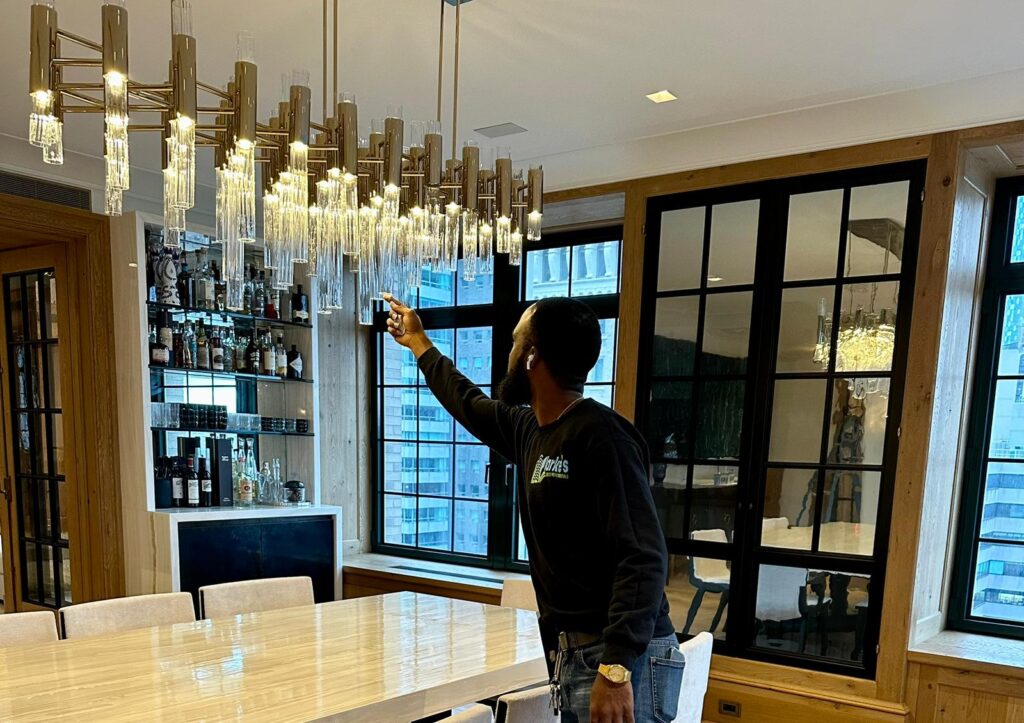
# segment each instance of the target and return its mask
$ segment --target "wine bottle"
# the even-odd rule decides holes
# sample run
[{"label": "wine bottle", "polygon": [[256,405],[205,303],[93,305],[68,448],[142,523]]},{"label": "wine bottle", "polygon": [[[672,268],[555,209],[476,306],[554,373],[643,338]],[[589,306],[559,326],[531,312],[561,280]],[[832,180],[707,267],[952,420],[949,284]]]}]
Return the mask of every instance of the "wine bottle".
[{"label": "wine bottle", "polygon": [[264,375],[271,376],[275,375],[276,371],[276,353],[268,331],[261,332],[260,346],[262,355],[262,364],[259,372]]},{"label": "wine bottle", "polygon": [[253,507],[253,490],[252,481],[248,476],[246,470],[246,460],[243,440],[239,437],[239,447],[235,462],[235,467],[234,474],[236,481],[236,498],[238,506],[243,507]]},{"label": "wine bottle", "polygon": [[191,508],[195,508],[199,506],[200,498],[200,487],[199,478],[195,466],[194,457],[188,456],[186,465],[187,484],[187,506]]},{"label": "wine bottle", "polygon": [[211,369],[215,371],[225,371],[225,350],[221,338],[217,332],[214,332],[210,342],[211,352]]},{"label": "wine bottle", "polygon": [[207,507],[213,507],[213,502],[212,481],[210,473],[208,469],[205,457],[199,457],[199,468],[198,475],[200,490],[200,506]]},{"label": "wine bottle", "polygon": [[149,332],[150,365],[166,367],[168,363],[168,353],[167,349],[158,339],[156,324],[151,324]]},{"label": "wine bottle", "polygon": [[253,374],[258,374],[260,370],[261,358],[261,352],[257,342],[255,328],[250,335],[249,343],[246,350],[247,369],[243,370]]},{"label": "wine bottle", "polygon": [[170,314],[165,311],[160,313],[158,319],[158,343],[164,347],[164,366],[174,366],[174,337],[170,318]]},{"label": "wine bottle", "polygon": [[235,339],[233,326],[227,326],[220,338],[220,342],[222,347],[223,365],[224,371],[232,372],[235,371],[235,347],[236,339]]},{"label": "wine bottle", "polygon": [[181,267],[181,271],[178,275],[177,281],[179,301],[182,307],[189,308],[193,306],[195,302],[195,295],[194,280],[193,276],[189,270],[188,264],[183,260]]},{"label": "wine bottle", "polygon": [[197,323],[195,367],[198,369],[211,370],[211,358],[209,340],[205,331],[205,323],[200,319]]},{"label": "wine bottle", "polygon": [[258,316],[263,314],[267,303],[267,299],[265,279],[265,272],[261,269],[258,279],[253,282],[253,291],[251,309],[253,315]]},{"label": "wine bottle", "polygon": [[185,503],[185,470],[180,457],[174,457],[172,463],[171,479],[172,483],[172,506],[178,508],[183,507]]},{"label": "wine bottle", "polygon": [[182,352],[180,362],[180,367],[184,369],[191,369],[195,367],[196,349],[196,337],[191,322],[185,322],[181,336],[182,342]]},{"label": "wine bottle", "polygon": [[283,379],[287,377],[288,363],[288,357],[287,352],[283,343],[283,335],[279,333],[277,337],[277,341],[275,347],[275,351],[276,365],[275,372],[278,377]]},{"label": "wine bottle", "polygon": [[303,288],[300,283],[296,288],[296,292],[291,295],[291,309],[292,321],[296,323],[309,323],[309,300],[307,295],[303,292]]},{"label": "wine bottle", "polygon": [[297,349],[294,343],[287,355],[287,378],[294,380],[302,380],[303,364],[301,353]]}]

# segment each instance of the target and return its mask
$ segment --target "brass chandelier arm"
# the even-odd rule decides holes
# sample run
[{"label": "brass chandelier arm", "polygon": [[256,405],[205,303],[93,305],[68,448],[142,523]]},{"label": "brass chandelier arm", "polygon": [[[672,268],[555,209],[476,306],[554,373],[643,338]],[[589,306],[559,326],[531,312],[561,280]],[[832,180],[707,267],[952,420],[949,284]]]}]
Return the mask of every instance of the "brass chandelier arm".
[{"label": "brass chandelier arm", "polygon": [[52,66],[73,67],[102,67],[102,59],[80,58],[56,58],[51,61]]},{"label": "brass chandelier arm", "polygon": [[196,87],[216,96],[226,100],[233,100],[232,96],[225,91],[215,86],[196,80]]},{"label": "brass chandelier arm", "polygon": [[102,53],[102,45],[88,39],[65,30],[59,29],[58,27],[57,34],[58,38],[62,38],[68,40],[86,48]]},{"label": "brass chandelier arm", "polygon": [[104,113],[105,109],[102,106],[90,105],[61,105],[61,112],[66,113]]},{"label": "brass chandelier arm", "polygon": [[[61,90],[62,94],[68,97],[86,104],[89,106],[94,106],[102,110],[104,108],[104,104],[102,100],[77,92],[69,90]],[[62,109],[67,110],[66,106]]]},{"label": "brass chandelier arm", "polygon": [[55,90],[59,92],[72,91],[95,90],[102,91],[104,87],[103,83],[56,83]]}]

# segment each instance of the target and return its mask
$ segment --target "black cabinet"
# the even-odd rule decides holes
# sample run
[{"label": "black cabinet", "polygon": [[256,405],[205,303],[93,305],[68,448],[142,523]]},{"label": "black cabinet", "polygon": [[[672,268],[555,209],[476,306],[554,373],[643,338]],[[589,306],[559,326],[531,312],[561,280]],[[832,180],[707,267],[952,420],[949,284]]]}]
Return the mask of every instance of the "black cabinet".
[{"label": "black cabinet", "polygon": [[330,516],[300,517],[183,522],[178,524],[180,589],[192,593],[198,611],[198,589],[205,585],[275,577],[308,576],[313,580],[315,602],[334,601],[335,577],[334,518]]}]

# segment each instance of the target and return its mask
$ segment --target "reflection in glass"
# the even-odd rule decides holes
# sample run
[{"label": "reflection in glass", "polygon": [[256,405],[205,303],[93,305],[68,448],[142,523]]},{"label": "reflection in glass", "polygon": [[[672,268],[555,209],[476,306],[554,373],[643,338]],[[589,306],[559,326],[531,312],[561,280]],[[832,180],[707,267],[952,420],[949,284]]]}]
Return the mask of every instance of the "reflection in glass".
[{"label": "reflection in glass", "polygon": [[705,207],[697,207],[664,212],[661,216],[661,224],[657,291],[693,289],[701,286],[701,273],[703,257],[703,245],[705,221]]},{"label": "reflection in glass", "polygon": [[[894,350],[896,317],[899,286],[898,281],[866,284],[850,284],[843,287],[841,324],[838,334],[838,345],[835,368],[837,372],[887,371],[891,369]],[[854,393],[860,395],[877,393],[855,382]],[[831,334],[831,315],[826,317],[827,328]]]},{"label": "reflection in glass", "polygon": [[819,551],[868,556],[873,554],[875,530],[882,474],[878,471],[842,470],[827,470],[825,477],[824,502],[822,509],[822,521]]},{"label": "reflection in glass", "polygon": [[682,296],[657,299],[652,361],[652,373],[656,376],[676,376],[693,374],[696,344],[699,309],[699,296]]},{"label": "reflection in glass", "polygon": [[1005,303],[998,359],[998,375],[1003,376],[1024,374],[1024,324],[1024,295],[1007,295],[1005,299]]},{"label": "reflection in glass", "polygon": [[739,459],[745,395],[745,381],[709,381],[700,383],[699,401],[696,409],[697,419],[697,433],[695,457],[699,459]]},{"label": "reflection in glass", "polygon": [[843,189],[791,195],[789,201],[789,215],[786,245],[785,281],[834,278],[837,270],[838,248],[841,231]]},{"label": "reflection in glass", "polygon": [[728,608],[730,572],[727,561],[704,558],[693,558],[680,555],[669,555],[669,580],[665,590],[670,606],[670,613],[675,630],[684,634],[693,635],[705,631],[711,632],[717,639],[724,639]]},{"label": "reflection in glass", "polygon": [[451,509],[452,501],[444,499],[421,497],[418,499],[417,520],[418,524],[417,535],[417,545],[422,548],[450,550],[452,531]]},{"label": "reflection in glass", "polygon": [[753,283],[760,201],[756,200],[729,203],[713,206],[712,213],[710,253],[707,282],[709,286],[723,286]]},{"label": "reflection in glass", "polygon": [[749,339],[752,297],[752,291],[739,293],[709,294],[706,300],[701,361],[701,374],[741,374],[746,371],[749,348]]},{"label": "reflection in glass", "polygon": [[819,462],[821,450],[821,430],[825,405],[826,385],[825,380],[812,379],[776,380],[774,392],[769,459],[775,462]]},{"label": "reflection in glass", "polygon": [[1024,574],[1024,546],[987,543],[979,544],[971,603],[971,614],[976,616],[1007,620],[1015,622],[1024,622],[1024,590],[1020,584]]},{"label": "reflection in glass", "polygon": [[909,187],[909,180],[876,185],[856,187],[851,191],[847,241],[846,276],[855,276],[899,273],[901,269]]},{"label": "reflection in glass", "polygon": [[[694,531],[690,536],[697,535],[700,531],[717,530],[724,532],[726,542],[731,540],[734,533],[738,484],[738,467],[697,465],[694,469],[690,514],[690,529]],[[724,541],[718,538],[714,541]]]},{"label": "reflection in glass", "polygon": [[[888,408],[889,378],[859,378],[855,380],[838,379],[834,381],[829,449],[827,463],[832,464],[860,464],[881,465],[883,456]],[[859,398],[850,384],[862,385],[864,389],[876,391]]]},{"label": "reflection in glass", "polygon": [[687,465],[652,463],[652,494],[662,530],[668,539],[685,539],[686,519],[686,503]]},{"label": "reflection in glass", "polygon": [[10,324],[8,328],[8,342],[14,342],[25,341],[26,333],[23,320],[23,288],[21,276],[13,275],[5,278],[6,291],[5,295],[9,313]]},{"label": "reflection in glass", "polygon": [[648,416],[647,441],[653,458],[678,458],[690,456],[690,428],[692,409],[693,384],[689,382],[654,382],[652,386],[650,406]]},{"label": "reflection in glass", "polygon": [[829,341],[827,321],[831,316],[834,304],[835,287],[831,286],[790,288],[783,291],[776,368],[778,372],[816,372],[827,366]]},{"label": "reflection in glass", "polygon": [[770,468],[766,470],[764,512],[761,541],[762,546],[799,550],[810,550],[812,546],[813,524],[818,474],[815,470]]}]

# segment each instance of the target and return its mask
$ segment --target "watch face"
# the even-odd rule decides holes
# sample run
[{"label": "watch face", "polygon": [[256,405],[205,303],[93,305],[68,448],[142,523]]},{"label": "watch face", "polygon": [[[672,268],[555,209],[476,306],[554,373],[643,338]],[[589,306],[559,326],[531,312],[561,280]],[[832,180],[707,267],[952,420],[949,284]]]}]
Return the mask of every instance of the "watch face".
[{"label": "watch face", "polygon": [[625,670],[620,666],[615,665],[610,670],[611,678],[612,682],[619,683],[624,682],[625,676]]}]

